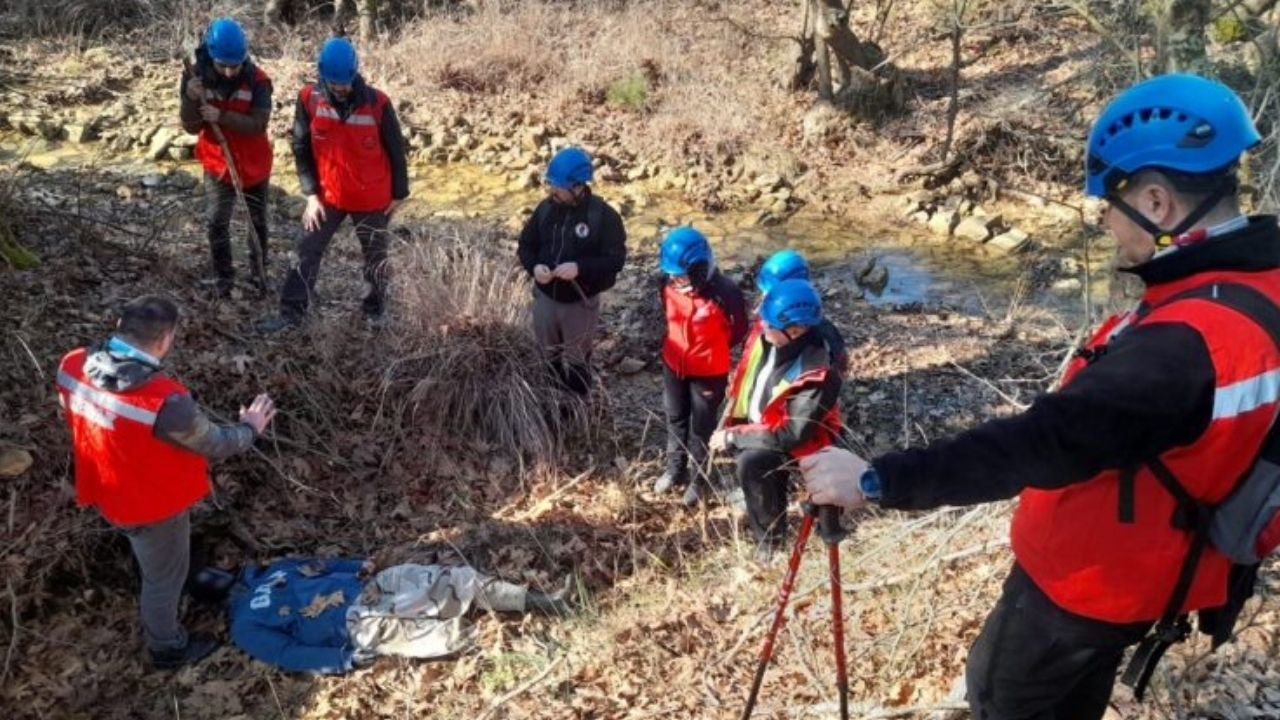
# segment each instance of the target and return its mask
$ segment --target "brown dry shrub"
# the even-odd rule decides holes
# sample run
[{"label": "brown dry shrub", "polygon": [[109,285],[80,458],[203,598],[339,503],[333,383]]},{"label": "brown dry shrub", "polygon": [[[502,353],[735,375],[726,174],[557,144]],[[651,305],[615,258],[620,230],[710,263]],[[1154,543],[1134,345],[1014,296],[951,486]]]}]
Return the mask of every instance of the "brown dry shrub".
[{"label": "brown dry shrub", "polygon": [[396,261],[398,319],[387,339],[387,364],[382,373],[385,406],[411,426],[423,426],[523,457],[548,460],[559,451],[559,440],[567,432],[580,428],[587,415],[582,402],[559,388],[531,332],[529,319],[530,285],[506,255],[495,251],[499,239],[496,232],[463,225],[431,225],[412,234]]}]

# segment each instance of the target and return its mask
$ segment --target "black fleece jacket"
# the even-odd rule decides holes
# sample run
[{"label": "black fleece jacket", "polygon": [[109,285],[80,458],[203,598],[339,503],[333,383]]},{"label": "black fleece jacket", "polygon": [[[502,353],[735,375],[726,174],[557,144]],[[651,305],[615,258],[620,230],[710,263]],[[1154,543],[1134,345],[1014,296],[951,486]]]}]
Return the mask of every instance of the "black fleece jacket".
[{"label": "black fleece jacket", "polygon": [[543,294],[558,302],[571,303],[592,297],[613,287],[626,261],[626,231],[620,215],[604,201],[588,191],[581,202],[572,206],[560,204],[548,198],[541,202],[526,223],[519,238],[517,256],[522,267],[531,275],[535,266],[542,264],[553,270],[561,263],[576,262],[580,273],[575,281],[554,280],[544,285],[535,285]]}]

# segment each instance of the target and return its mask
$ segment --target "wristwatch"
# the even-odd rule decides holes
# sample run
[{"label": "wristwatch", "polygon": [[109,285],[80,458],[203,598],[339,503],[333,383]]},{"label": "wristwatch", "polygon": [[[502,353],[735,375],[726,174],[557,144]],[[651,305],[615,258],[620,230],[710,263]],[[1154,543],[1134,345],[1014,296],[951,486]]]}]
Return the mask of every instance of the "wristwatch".
[{"label": "wristwatch", "polygon": [[860,490],[865,499],[872,501],[877,501],[881,499],[882,492],[882,488],[879,476],[874,466],[868,466],[859,479]]}]

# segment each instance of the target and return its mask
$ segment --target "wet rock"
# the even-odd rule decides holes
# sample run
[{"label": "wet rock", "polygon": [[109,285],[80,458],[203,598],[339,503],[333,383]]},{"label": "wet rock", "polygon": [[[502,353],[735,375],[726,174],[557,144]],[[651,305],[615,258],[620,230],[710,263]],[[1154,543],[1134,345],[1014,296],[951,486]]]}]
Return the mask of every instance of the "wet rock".
[{"label": "wet rock", "polygon": [[954,230],[959,222],[960,216],[958,209],[952,208],[942,208],[935,212],[929,219],[927,225],[930,230],[935,233],[941,235],[950,235]]},{"label": "wet rock", "polygon": [[541,148],[548,136],[548,129],[544,126],[535,126],[524,129],[521,133],[520,138],[520,145],[527,150],[535,151]]},{"label": "wet rock", "polygon": [[[168,177],[167,184],[171,187],[182,191],[190,190],[196,187],[199,182],[195,176],[184,170],[177,170]],[[175,149],[171,147],[171,151]]]},{"label": "wet rock", "polygon": [[31,454],[25,450],[19,449],[9,449],[0,453],[0,477],[13,478],[22,475],[33,465],[34,460]]},{"label": "wet rock", "polygon": [[164,157],[170,145],[178,137],[178,131],[172,128],[158,128],[152,135],[148,144],[147,157],[152,160],[158,160]]},{"label": "wet rock", "polygon": [[954,235],[959,238],[979,243],[986,242],[992,236],[991,225],[991,218],[975,215],[966,218],[957,224],[954,230]]},{"label": "wet rock", "polygon": [[150,173],[143,176],[140,180],[140,184],[145,188],[156,188],[161,186],[164,182],[164,176],[158,173]]},{"label": "wet rock", "polygon": [[883,292],[889,280],[889,273],[887,268],[882,265],[874,257],[869,259],[857,273],[856,281],[859,286],[877,295]]},{"label": "wet rock", "polygon": [[98,139],[99,134],[96,126],[90,122],[83,123],[69,123],[63,126],[63,132],[68,141],[77,144],[84,144],[92,141]]},{"label": "wet rock", "polygon": [[1077,294],[1082,290],[1083,284],[1079,278],[1063,278],[1053,282],[1050,286],[1050,289],[1055,292],[1066,295]]},{"label": "wet rock", "polygon": [[755,225],[768,227],[779,224],[782,220],[775,213],[768,209],[763,209],[758,212],[754,220]]},{"label": "wet rock", "polygon": [[753,182],[753,185],[764,192],[769,193],[779,189],[786,185],[786,181],[779,175],[775,173],[769,173],[758,176]]},{"label": "wet rock", "polygon": [[1029,235],[1025,232],[1017,228],[1013,228],[1008,231],[991,239],[986,246],[1005,253],[1016,253],[1026,248],[1030,241]]},{"label": "wet rock", "polygon": [[642,360],[632,357],[626,357],[618,363],[617,368],[619,372],[624,375],[632,375],[641,372],[646,366],[646,362]]}]

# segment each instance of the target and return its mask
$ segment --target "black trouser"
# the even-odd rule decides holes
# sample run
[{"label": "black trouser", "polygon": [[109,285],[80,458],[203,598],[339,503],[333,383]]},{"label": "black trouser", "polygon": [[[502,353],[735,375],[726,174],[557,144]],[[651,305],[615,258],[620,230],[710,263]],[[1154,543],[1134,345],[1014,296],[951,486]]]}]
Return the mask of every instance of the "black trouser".
[{"label": "black trouser", "polygon": [[718,409],[724,398],[727,384],[727,375],[707,377],[679,377],[664,361],[663,365],[664,395],[663,399],[667,425],[666,471],[672,475],[677,485],[688,482],[688,465],[691,460],[696,477],[705,480],[711,476],[707,467],[707,443],[718,422]]},{"label": "black trouser", "polygon": [[[231,218],[239,201],[234,187],[229,183],[222,182],[208,172],[204,174],[204,188],[206,208],[206,226],[215,277],[223,284],[228,285],[234,280],[235,271],[229,229]],[[243,191],[255,237],[248,242],[251,276],[257,277],[259,266],[265,269],[268,236],[267,213],[269,181],[265,181]],[[260,244],[263,252],[260,266],[257,249]]]},{"label": "black trouser", "polygon": [[321,261],[333,237],[344,220],[350,215],[363,255],[363,276],[370,289],[362,304],[363,310],[370,315],[380,314],[385,308],[388,276],[387,259],[389,240],[387,229],[388,219],[385,213],[350,213],[325,205],[325,219],[318,230],[304,234],[298,250],[299,264],[289,272],[281,294],[282,311],[287,315],[298,316],[305,314],[314,291]]},{"label": "black trouser", "polygon": [[969,655],[966,670],[967,694],[973,720],[1097,720],[1104,716],[1125,648],[1140,641],[1152,623],[1120,624],[1106,623],[1070,613],[1055,605],[1016,564],[1004,585],[1003,594],[986,621]]},{"label": "black trouser", "polygon": [[791,480],[791,469],[796,467],[787,453],[765,450],[746,450],[739,453],[736,459],[737,476],[744,494],[748,524],[753,537],[758,542],[766,540],[781,542],[785,536],[787,527],[786,511],[788,491]]}]

